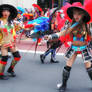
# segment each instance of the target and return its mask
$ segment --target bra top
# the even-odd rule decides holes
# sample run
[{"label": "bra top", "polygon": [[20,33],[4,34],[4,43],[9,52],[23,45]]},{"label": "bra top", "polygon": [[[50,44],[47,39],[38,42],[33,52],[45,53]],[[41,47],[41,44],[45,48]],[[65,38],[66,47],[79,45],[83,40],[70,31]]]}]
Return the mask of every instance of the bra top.
[{"label": "bra top", "polygon": [[83,35],[81,38],[74,36],[73,37],[73,41],[82,41],[83,42],[85,40]]}]

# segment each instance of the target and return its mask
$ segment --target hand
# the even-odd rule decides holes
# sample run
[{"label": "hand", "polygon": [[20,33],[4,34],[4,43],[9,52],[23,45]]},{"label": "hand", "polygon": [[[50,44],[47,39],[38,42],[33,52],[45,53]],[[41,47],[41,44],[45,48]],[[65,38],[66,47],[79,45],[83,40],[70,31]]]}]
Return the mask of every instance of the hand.
[{"label": "hand", "polygon": [[49,35],[45,35],[44,38],[46,40],[50,40],[51,38],[51,36]]}]

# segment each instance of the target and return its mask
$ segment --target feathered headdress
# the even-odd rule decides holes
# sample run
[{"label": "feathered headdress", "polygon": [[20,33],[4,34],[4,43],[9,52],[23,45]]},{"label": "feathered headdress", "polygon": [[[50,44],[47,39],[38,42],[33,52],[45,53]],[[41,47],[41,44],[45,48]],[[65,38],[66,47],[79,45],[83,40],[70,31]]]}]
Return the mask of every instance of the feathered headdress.
[{"label": "feathered headdress", "polygon": [[33,7],[35,7],[40,11],[42,11],[42,9],[39,5],[35,4],[32,4]]}]

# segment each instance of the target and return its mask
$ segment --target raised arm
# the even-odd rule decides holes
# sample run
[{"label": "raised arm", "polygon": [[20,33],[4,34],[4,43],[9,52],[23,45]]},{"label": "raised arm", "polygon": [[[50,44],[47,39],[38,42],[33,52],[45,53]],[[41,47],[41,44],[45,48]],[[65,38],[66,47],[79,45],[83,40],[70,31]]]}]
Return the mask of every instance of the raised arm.
[{"label": "raised arm", "polygon": [[64,30],[57,33],[52,34],[48,36],[45,36],[46,41],[47,40],[51,40],[59,38],[61,36],[63,36],[71,32],[75,26],[76,27],[79,23],[77,22],[75,23],[69,28],[67,29],[69,30]]}]

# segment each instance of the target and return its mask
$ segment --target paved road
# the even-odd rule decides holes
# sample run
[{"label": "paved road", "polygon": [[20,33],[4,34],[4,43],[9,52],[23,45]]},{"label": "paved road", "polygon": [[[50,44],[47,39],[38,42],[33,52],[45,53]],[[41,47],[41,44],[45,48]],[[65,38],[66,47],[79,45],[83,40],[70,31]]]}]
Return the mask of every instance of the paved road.
[{"label": "paved road", "polygon": [[[35,57],[33,54],[29,53],[21,53],[22,57],[22,59],[16,67],[15,71],[16,71],[17,76],[14,78],[10,78],[10,79],[5,81],[1,80],[0,81],[0,92],[58,92],[57,87],[56,89],[56,84],[60,82],[62,77],[61,77],[63,66],[64,68],[65,62],[65,58],[64,60],[63,56],[57,56],[57,59],[61,62],[57,64],[50,64],[49,61],[50,57],[48,56],[45,61],[46,62],[45,64],[41,64],[39,57],[39,55],[38,53]],[[76,60],[76,61],[73,66],[73,69],[72,69],[70,78],[68,82],[68,88],[66,92],[92,92],[92,81],[90,81],[83,64],[82,59],[78,57]],[[11,60],[10,59],[6,68],[6,71],[9,66]]]}]

